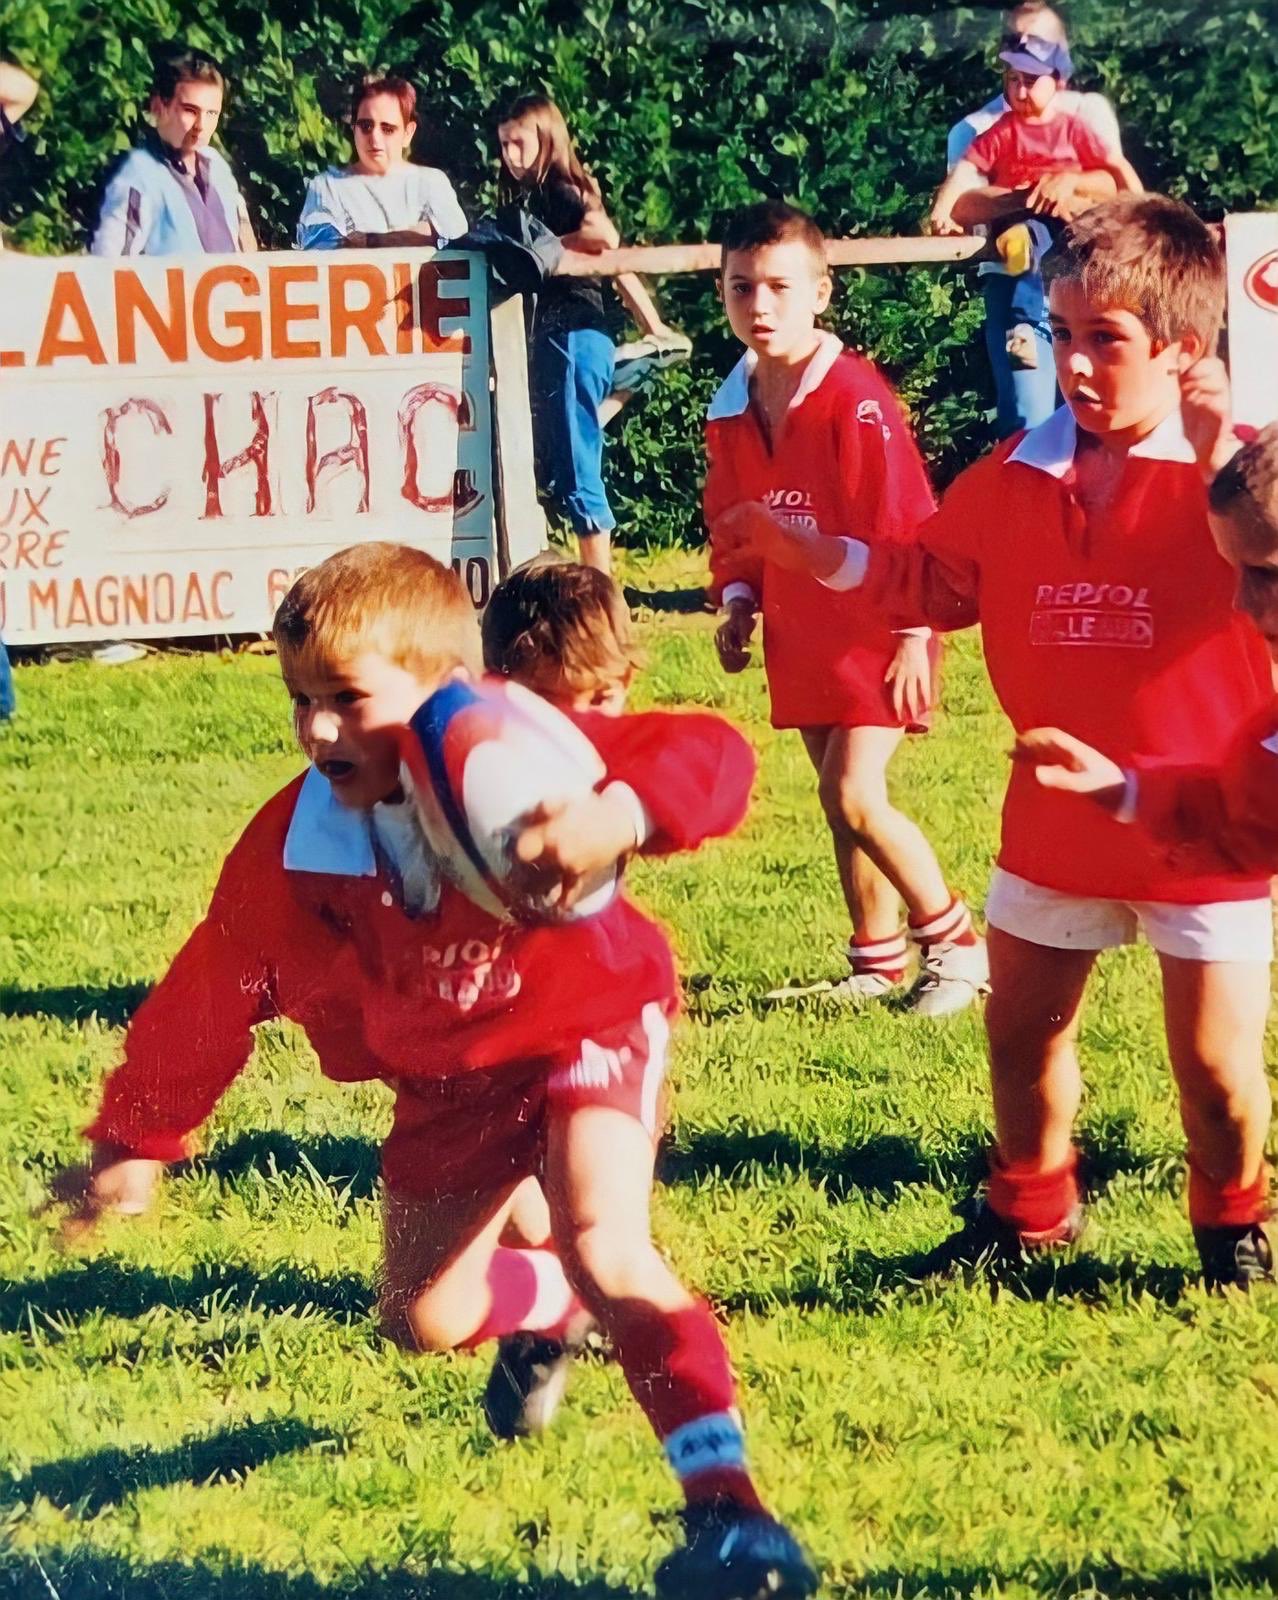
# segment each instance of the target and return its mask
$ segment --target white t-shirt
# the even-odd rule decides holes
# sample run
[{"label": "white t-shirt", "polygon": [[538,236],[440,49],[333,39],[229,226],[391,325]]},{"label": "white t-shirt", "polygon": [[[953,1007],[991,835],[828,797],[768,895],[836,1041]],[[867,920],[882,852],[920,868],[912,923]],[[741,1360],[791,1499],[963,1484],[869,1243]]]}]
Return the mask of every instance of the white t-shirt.
[{"label": "white t-shirt", "polygon": [[405,163],[382,175],[367,175],[333,167],[311,179],[297,230],[298,246],[303,249],[338,249],[347,233],[384,233],[406,228],[420,222],[429,222],[441,240],[455,239],[467,231],[467,222],[449,178],[440,169]]}]

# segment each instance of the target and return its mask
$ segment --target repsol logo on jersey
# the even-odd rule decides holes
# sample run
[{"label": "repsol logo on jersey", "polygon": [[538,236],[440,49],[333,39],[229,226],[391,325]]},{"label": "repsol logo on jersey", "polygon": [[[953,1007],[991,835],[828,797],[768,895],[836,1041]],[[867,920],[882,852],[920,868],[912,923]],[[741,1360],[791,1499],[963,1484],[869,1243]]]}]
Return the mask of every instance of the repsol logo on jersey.
[{"label": "repsol logo on jersey", "polygon": [[797,489],[773,489],[766,492],[765,503],[783,525],[807,531],[817,531],[818,525],[813,506],[812,497],[808,490]]},{"label": "repsol logo on jersey", "polygon": [[1038,585],[1030,621],[1030,642],[1035,645],[1078,646],[1102,646],[1149,649],[1154,645],[1154,626],[1148,588],[1122,584],[1079,582]]}]

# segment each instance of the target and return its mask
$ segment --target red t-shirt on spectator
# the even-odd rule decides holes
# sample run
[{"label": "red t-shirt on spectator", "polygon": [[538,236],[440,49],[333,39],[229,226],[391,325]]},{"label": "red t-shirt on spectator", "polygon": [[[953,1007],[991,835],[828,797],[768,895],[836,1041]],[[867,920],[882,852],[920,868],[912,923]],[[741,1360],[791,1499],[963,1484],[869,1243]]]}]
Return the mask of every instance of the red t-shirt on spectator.
[{"label": "red t-shirt on spectator", "polygon": [[963,156],[995,186],[1012,190],[1030,188],[1041,176],[1064,171],[1093,171],[1108,167],[1114,154],[1079,113],[1061,112],[1046,122],[1033,122],[1009,112],[973,141]]}]

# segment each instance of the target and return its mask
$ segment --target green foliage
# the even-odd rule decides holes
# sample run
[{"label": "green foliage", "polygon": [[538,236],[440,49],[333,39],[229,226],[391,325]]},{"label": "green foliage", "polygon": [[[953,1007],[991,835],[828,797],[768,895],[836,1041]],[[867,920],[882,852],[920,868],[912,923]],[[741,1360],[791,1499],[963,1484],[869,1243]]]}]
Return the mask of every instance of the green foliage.
[{"label": "green foliage", "polygon": [[[251,814],[299,765],[274,662],[160,656],[131,666],[19,668],[20,717],[0,738],[0,810],[8,827],[0,915],[0,1597],[17,1600],[636,1600],[674,1536],[675,1485],[615,1365],[579,1362],[557,1424],[543,1440],[497,1446],[478,1415],[488,1354],[410,1358],[377,1337],[372,1303],[379,1245],[376,1148],[390,1121],[385,1089],[323,1081],[300,1034],[270,1026],[205,1131],[205,1153],[166,1181],[154,1216],[114,1220],[80,1254],[57,1251],[50,1218],[33,1216],[56,1167],[83,1154],[80,1136],[130,1015],[200,914],[223,854]],[[920,1282],[920,1258],[946,1235],[980,1175],[990,1096],[979,1015],[931,1025],[884,1009],[768,1008],[758,997],[787,978],[837,975],[847,931],[811,771],[797,738],[769,730],[761,670],[726,679],[714,661],[711,617],[640,614],[642,702],[720,706],[746,727],[762,758],[757,803],[741,834],[694,856],[640,864],[632,887],[673,932],[689,1011],[676,1032],[671,1128],[654,1205],[656,1234],[676,1269],[720,1307],[763,1490],[811,1546],[833,1600],[1232,1600],[1273,1594],[1278,1506],[1278,1295],[1211,1297],[1197,1284],[1182,1191],[1182,1136],[1161,1037],[1156,968],[1148,950],[1105,957],[1093,981],[1080,1044],[1088,1086],[1079,1124],[1093,1192],[1092,1227],[1079,1248],[993,1290],[985,1279]],[[893,763],[894,792],[927,829],[955,882],[979,901],[994,841],[1008,732],[991,701],[975,638],[951,647],[939,727]],[[638,590],[669,596],[695,577],[697,556],[683,552],[627,571]]]},{"label": "green foliage", "polygon": [[[494,114],[511,92],[542,86],[559,100],[628,240],[654,243],[715,237],[725,213],[764,192],[807,205],[832,235],[915,233],[942,171],[947,125],[994,92],[994,8],[908,5],[888,0],[612,0],[322,0],[228,0],[214,8],[184,0],[0,0],[0,34],[6,50],[41,75],[46,93],[30,118],[34,139],[0,169],[0,202],[21,244],[46,251],[81,247],[105,164],[136,132],[148,74],[147,42],[180,34],[224,57],[235,81],[221,136],[236,163],[265,243],[289,244],[307,177],[346,149],[334,112],[353,65],[372,61],[404,67],[422,86],[421,156],[446,166],[472,211],[492,202]],[[1103,89],[1115,102],[1136,164],[1149,183],[1185,197],[1210,217],[1272,203],[1278,193],[1278,37],[1271,4],[1161,0],[1145,5],[1077,0],[1070,12],[1082,87]],[[971,272],[918,268],[843,275],[831,321],[840,333],[882,363],[907,398],[941,482],[988,443],[988,378],[977,332],[980,316]],[[642,545],[696,540],[702,403],[735,357],[708,278],[664,285],[669,314],[697,339],[696,365],[627,413],[607,464],[625,536]]]}]

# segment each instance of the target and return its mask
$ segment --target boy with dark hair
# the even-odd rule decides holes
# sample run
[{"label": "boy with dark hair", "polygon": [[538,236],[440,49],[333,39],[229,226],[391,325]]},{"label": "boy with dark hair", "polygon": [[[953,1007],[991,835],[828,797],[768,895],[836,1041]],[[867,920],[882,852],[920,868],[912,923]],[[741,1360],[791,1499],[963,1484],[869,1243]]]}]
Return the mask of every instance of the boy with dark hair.
[{"label": "boy with dark hair", "polygon": [[909,934],[920,950],[922,974],[908,1007],[918,1015],[945,1016],[969,1005],[987,984],[985,953],[963,900],[952,893],[921,829],[889,803],[887,765],[905,733],[926,728],[936,656],[928,629],[893,629],[884,611],[857,594],[834,594],[801,566],[786,567],[741,551],[753,529],[800,529],[833,550],[840,536],[857,528],[888,544],[909,540],[934,505],[923,465],[895,395],[873,365],[815,326],[832,293],[822,233],[808,215],[783,203],[768,200],[735,215],[723,235],[722,293],[729,321],[747,352],[715,396],[708,414],[705,516],[710,535],[712,590],[725,612],[716,640],[725,671],[742,670],[760,609],[764,619],[764,653],[774,727],[798,729],[816,772],[851,925],[848,978],[822,987],[852,1001],[888,997],[905,978],[909,950],[899,904],[905,900]]},{"label": "boy with dark hair", "polygon": [[[1153,195],[1120,197],[1079,217],[1044,264],[1064,408],[961,474],[914,545],[822,540],[772,524],[753,527],[746,553],[814,571],[835,590],[858,590],[903,615],[947,630],[978,623],[994,690],[1017,731],[1046,724],[1069,726],[1120,761],[1219,764],[1239,724],[1271,701],[1268,660],[1253,627],[1231,610],[1231,572],[1213,548],[1205,495],[1227,445],[1217,430],[1184,430],[1180,388],[1216,340],[1224,305],[1224,260],[1208,228],[1182,203]],[[1272,926],[1266,876],[1240,867],[1210,841],[1190,856],[1171,854],[1108,816],[1049,791],[1018,763],[1004,805],[1001,847],[987,903],[993,993],[987,1012],[996,1131],[986,1206],[944,1253],[951,1259],[994,1253],[1011,1258],[1076,1239],[1083,1222],[1072,1129],[1082,1089],[1075,1047],[1086,983],[1099,952],[1145,934],[1160,956],[1168,1046],[1189,1145],[1189,1212],[1207,1283],[1244,1286],[1272,1276],[1264,1153],[1270,1103],[1261,1046],[1268,1005]]]},{"label": "boy with dark hair", "polygon": [[514,680],[567,710],[620,713],[636,669],[629,612],[620,589],[607,573],[553,556],[541,556],[515,570],[495,588],[482,619],[482,633],[485,667],[491,673]]},{"label": "boy with dark hair", "polygon": [[[589,918],[532,926],[496,920],[443,880],[400,783],[400,736],[413,711],[446,679],[478,668],[474,615],[459,579],[420,550],[365,543],[307,570],[280,606],[274,630],[299,742],[312,765],[265,806],[227,857],[207,915],[135,1017],[89,1134],[96,1147],[84,1212],[145,1208],[162,1164],[188,1154],[188,1138],[248,1060],[257,1023],[285,1015],[304,1027],[326,1075],[341,1080],[381,1077],[395,1088],[394,1124],[383,1148],[384,1266],[379,1308],[386,1333],[413,1348],[439,1351],[500,1341],[484,1410],[503,1438],[543,1425],[585,1312],[602,1326],[685,1491],[685,1544],[658,1569],[660,1593],[689,1600],[808,1594],[816,1581],[794,1539],[764,1511],[747,1468],[734,1378],[713,1312],[679,1282],[650,1238],[648,1215],[654,1156],[653,1128],[678,984],[663,932],[621,895]],[[655,712],[631,717],[577,716],[609,769],[601,789],[571,803],[544,806],[515,842],[517,860],[568,885],[638,852],[666,854],[732,831],[747,807],[754,762],[743,738],[716,716]],[[540,1174],[549,1205],[550,1237],[539,1250],[502,1243],[516,1190]]]},{"label": "boy with dark hair", "polygon": [[222,112],[226,83],[219,65],[203,51],[182,47],[165,47],[156,54],[150,96],[151,125],[141,146],[126,155],[108,180],[90,252],[102,256],[236,253],[257,248],[245,204],[227,161],[210,143]]}]

